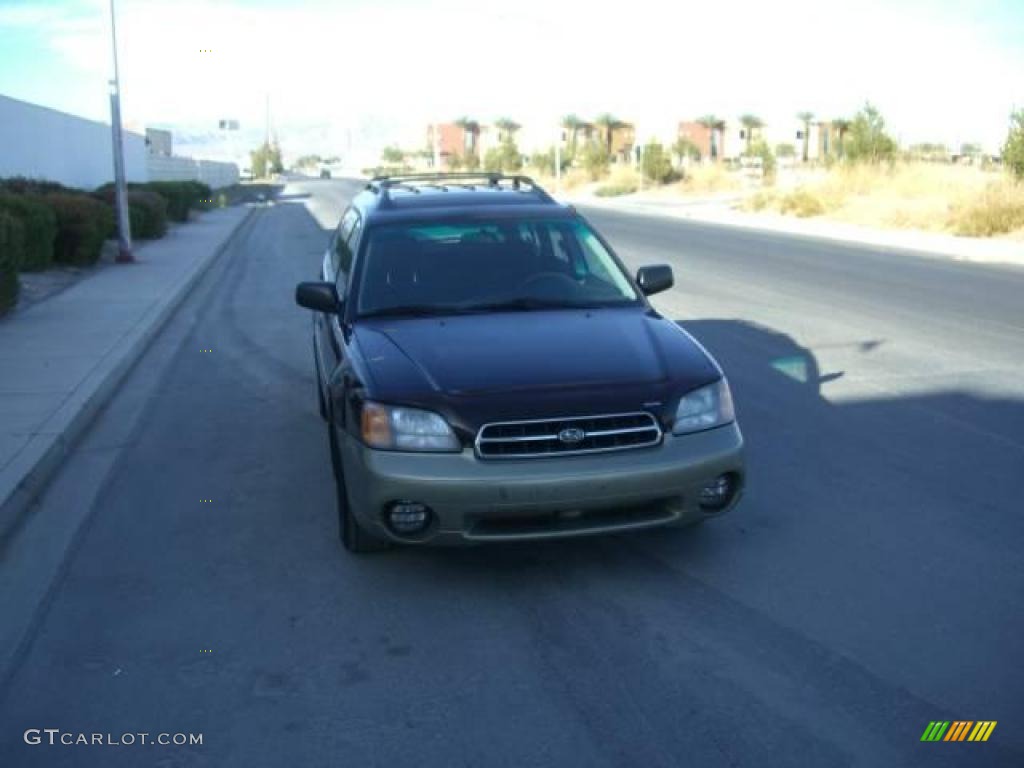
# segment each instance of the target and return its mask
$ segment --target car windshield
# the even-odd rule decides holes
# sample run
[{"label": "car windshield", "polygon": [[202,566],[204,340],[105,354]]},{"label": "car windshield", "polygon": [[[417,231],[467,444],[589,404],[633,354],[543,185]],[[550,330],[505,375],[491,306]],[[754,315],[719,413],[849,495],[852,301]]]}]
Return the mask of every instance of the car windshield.
[{"label": "car windshield", "polygon": [[487,311],[610,306],[637,303],[638,297],[626,275],[592,230],[580,219],[537,219],[428,224],[415,223],[384,226],[369,230],[358,292],[357,313],[361,316],[395,314],[430,314]]}]

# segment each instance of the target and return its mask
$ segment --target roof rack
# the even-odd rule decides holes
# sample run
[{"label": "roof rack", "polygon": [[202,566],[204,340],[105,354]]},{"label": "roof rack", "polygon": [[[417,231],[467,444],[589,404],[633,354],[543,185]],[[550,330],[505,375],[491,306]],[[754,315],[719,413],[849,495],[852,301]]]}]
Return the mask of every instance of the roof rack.
[{"label": "roof rack", "polygon": [[366,188],[381,195],[382,202],[387,202],[389,189],[395,187],[403,187],[415,192],[418,186],[448,186],[444,183],[449,181],[451,186],[468,186],[470,181],[486,182],[486,186],[494,188],[503,187],[502,182],[506,182],[506,186],[518,191],[526,186],[546,202],[555,202],[545,189],[530,177],[523,175],[508,175],[498,172],[473,172],[451,173],[433,172],[374,176],[368,183]]}]

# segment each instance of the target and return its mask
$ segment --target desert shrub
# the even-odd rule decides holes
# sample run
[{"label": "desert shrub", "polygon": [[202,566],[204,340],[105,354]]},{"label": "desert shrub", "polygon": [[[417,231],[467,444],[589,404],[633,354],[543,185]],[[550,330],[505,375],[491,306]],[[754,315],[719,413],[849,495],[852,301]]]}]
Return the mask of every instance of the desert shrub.
[{"label": "desert shrub", "polygon": [[690,168],[685,179],[677,186],[683,194],[690,195],[712,194],[735,191],[741,189],[743,185],[742,177],[737,173],[728,170],[717,163],[712,165],[694,166]]},{"label": "desert shrub", "polygon": [[83,194],[52,193],[42,198],[51,208],[56,216],[57,230],[54,252],[55,260],[60,263],[81,266],[93,265],[99,258],[103,244],[115,231],[113,208],[104,202]]},{"label": "desert shrub", "polygon": [[598,181],[607,171],[610,164],[610,159],[605,143],[598,140],[590,140],[583,148],[580,155],[581,165],[592,181]]},{"label": "desert shrub", "polygon": [[675,177],[670,155],[659,142],[650,142],[644,146],[641,161],[641,168],[644,178],[659,184],[667,183]]},{"label": "desert shrub", "polygon": [[771,207],[775,201],[774,195],[769,192],[763,191],[759,191],[745,199],[741,207],[745,210],[759,212]]},{"label": "desert shrub", "polygon": [[763,179],[766,183],[770,183],[774,181],[776,168],[776,157],[767,143],[761,139],[758,139],[753,141],[745,154],[751,157],[757,157],[761,159],[761,166],[763,175]]},{"label": "desert shrub", "polygon": [[1010,181],[990,183],[979,195],[954,208],[951,218],[953,231],[959,235],[986,237],[1010,232],[1024,228],[1024,183]]},{"label": "desert shrub", "polygon": [[810,191],[805,189],[797,189],[781,198],[780,209],[782,213],[792,213],[798,217],[805,218],[824,214],[826,210],[824,203]]},{"label": "desert shrub", "polygon": [[4,210],[0,210],[0,315],[4,314],[15,306],[19,291],[18,270],[24,253],[24,229],[20,220],[10,213]]},{"label": "desert shrub", "polygon": [[19,269],[25,271],[36,271],[48,268],[52,264],[57,226],[55,215],[47,204],[35,196],[8,194],[0,193],[0,209],[18,220],[23,236],[23,252],[19,261]]},{"label": "desert shrub", "polygon": [[613,183],[602,186],[595,190],[594,194],[599,197],[613,197],[631,194],[637,192],[637,186],[629,184],[617,184]]}]

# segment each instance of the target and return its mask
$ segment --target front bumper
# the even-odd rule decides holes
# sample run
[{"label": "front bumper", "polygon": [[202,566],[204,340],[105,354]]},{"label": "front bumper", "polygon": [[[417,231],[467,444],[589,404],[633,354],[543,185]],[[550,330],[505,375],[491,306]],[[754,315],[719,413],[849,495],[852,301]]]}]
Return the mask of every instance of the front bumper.
[{"label": "front bumper", "polygon": [[[369,448],[346,432],[339,434],[344,472],[351,507],[361,524],[376,536],[402,542],[444,544],[541,539],[629,530],[676,523],[683,524],[724,513],[736,505],[744,487],[743,439],[736,423],[687,436],[665,435],[662,444],[654,447],[580,456],[509,460],[479,460],[470,448],[458,453],[436,454],[380,451]],[[390,534],[383,521],[385,507],[397,500],[420,502],[433,510],[433,522],[426,532],[411,539]],[[704,512],[696,501],[701,487],[722,473],[732,473],[738,486],[727,508],[715,513]]]}]

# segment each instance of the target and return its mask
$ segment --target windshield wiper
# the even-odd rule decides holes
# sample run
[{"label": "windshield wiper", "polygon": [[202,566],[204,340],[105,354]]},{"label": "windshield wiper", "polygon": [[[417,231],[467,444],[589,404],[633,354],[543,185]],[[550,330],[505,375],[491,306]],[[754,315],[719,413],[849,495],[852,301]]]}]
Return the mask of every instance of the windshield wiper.
[{"label": "windshield wiper", "polygon": [[429,316],[462,314],[466,311],[462,308],[457,306],[433,305],[417,305],[402,305],[382,308],[360,313],[359,318],[397,316]]},{"label": "windshield wiper", "polygon": [[523,297],[509,300],[470,305],[465,305],[462,309],[473,312],[522,311],[553,309],[582,309],[591,308],[595,305],[583,304]]}]

